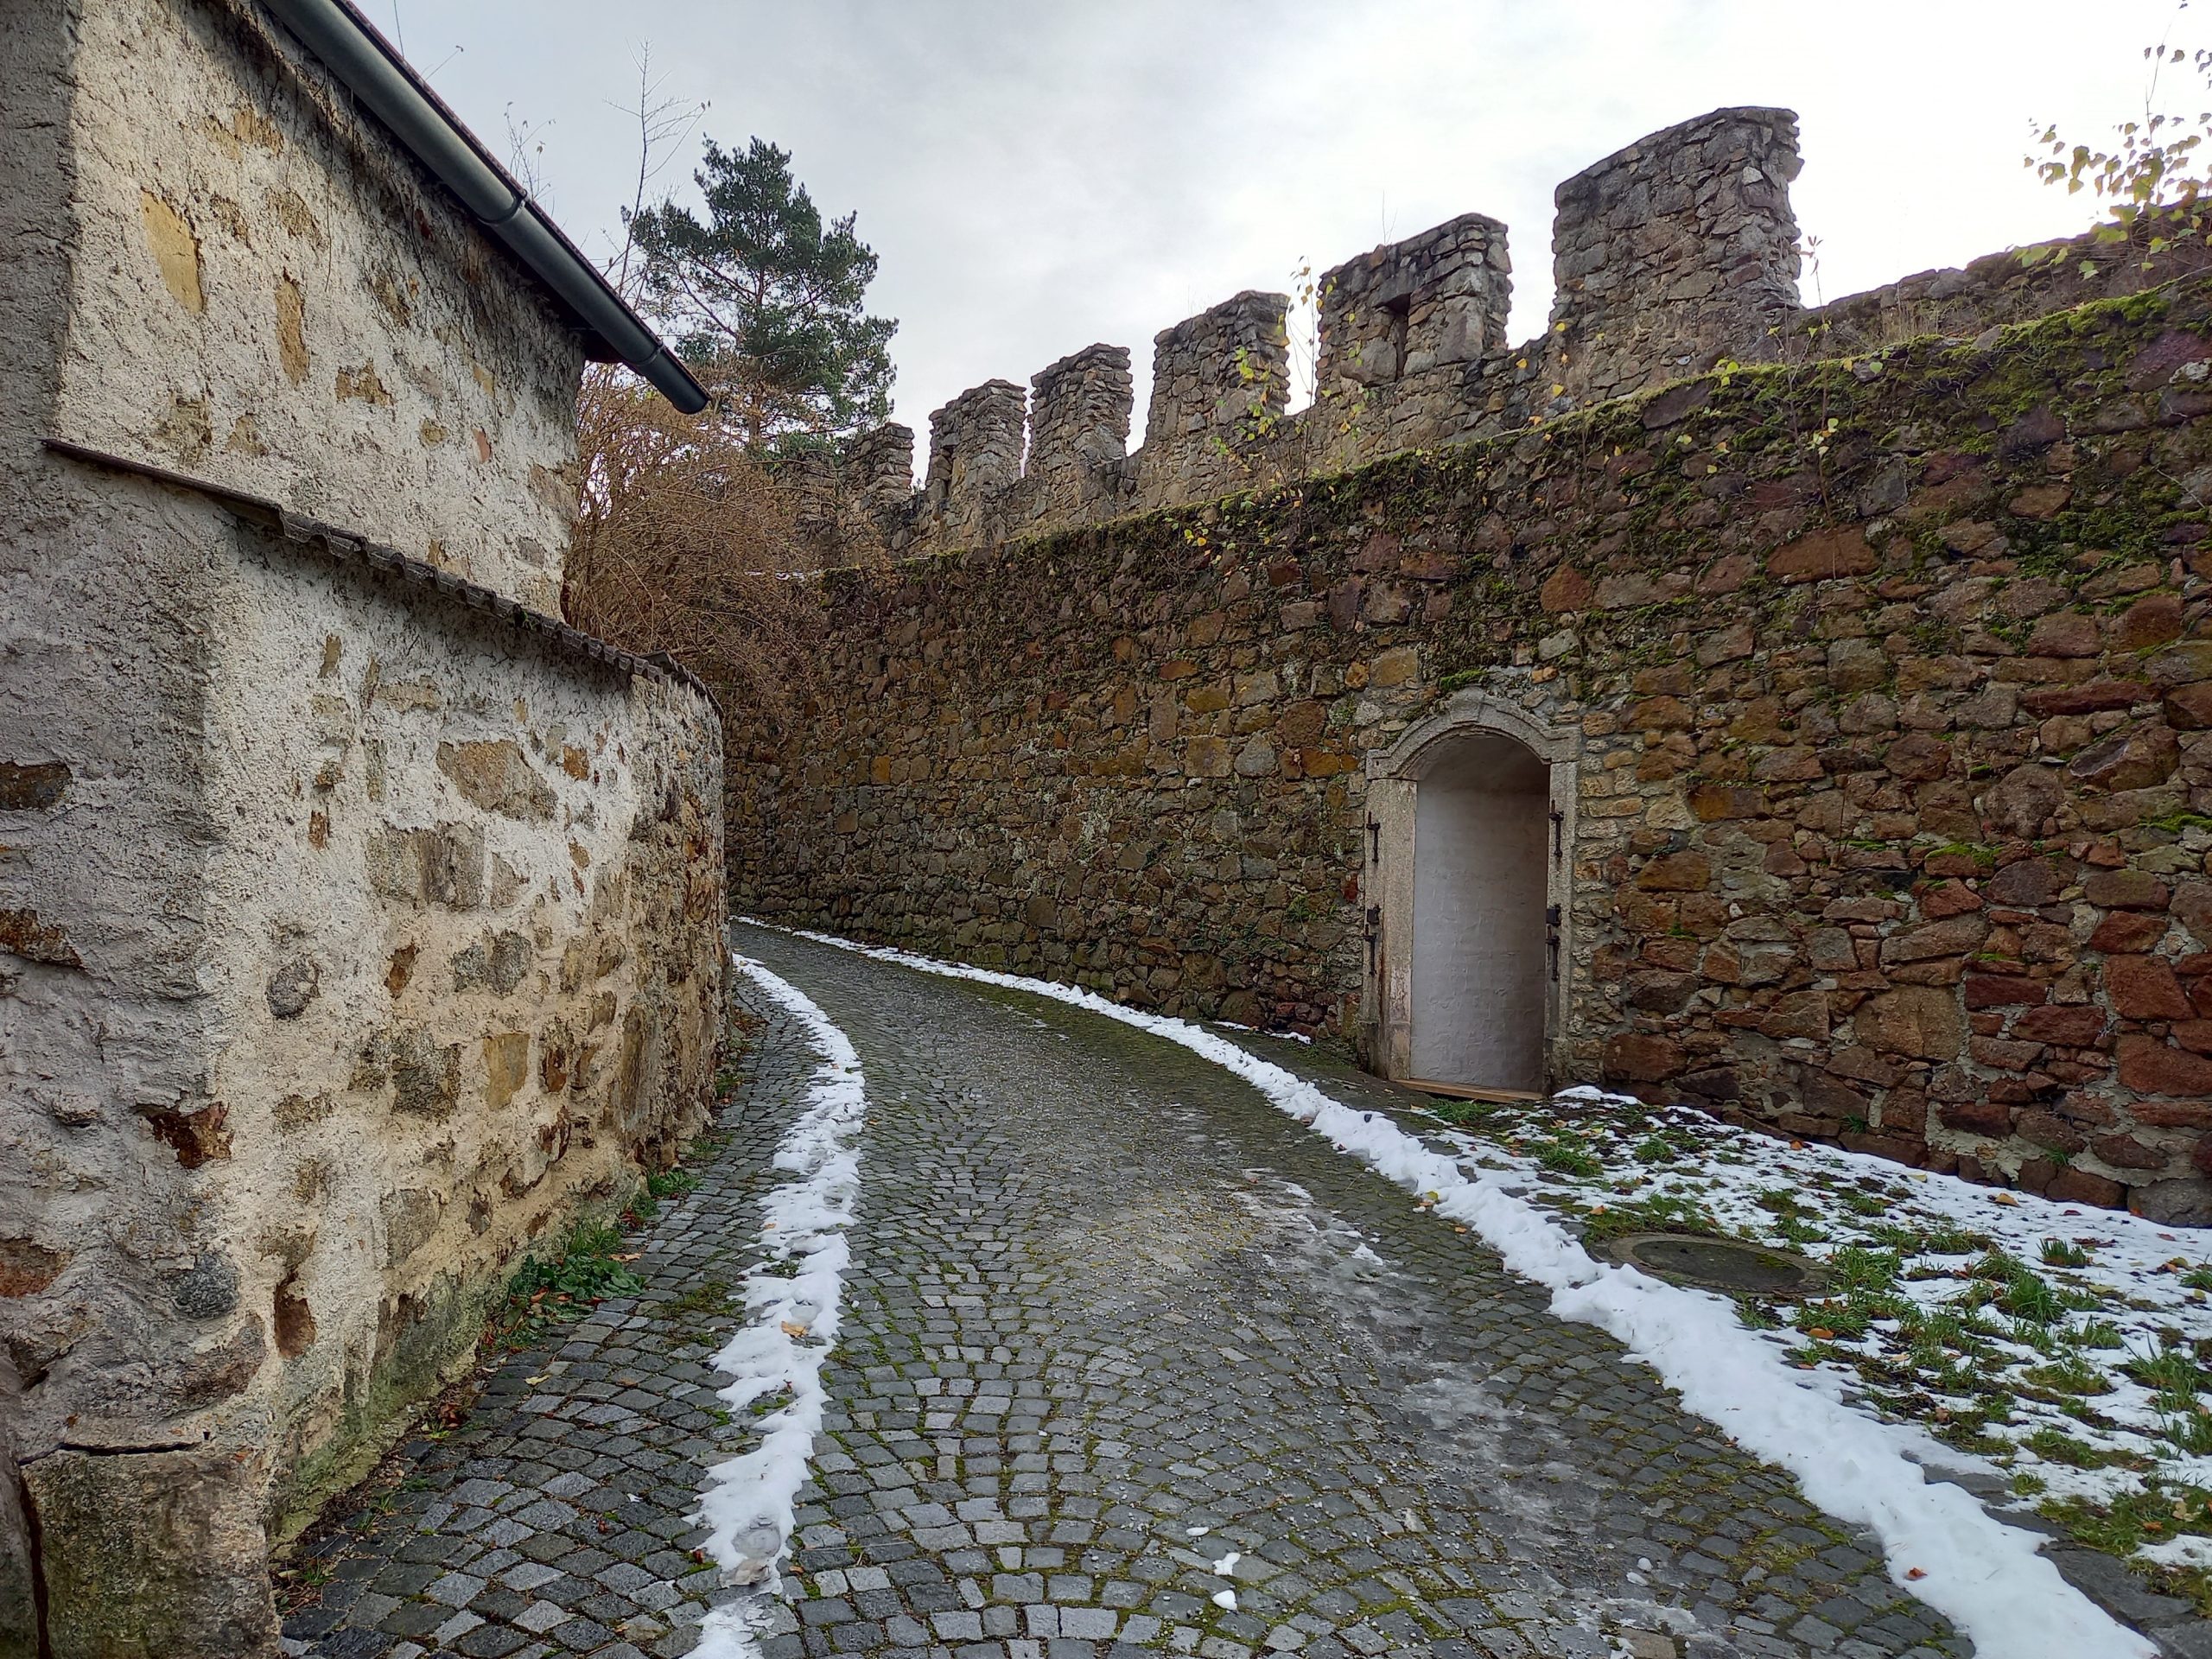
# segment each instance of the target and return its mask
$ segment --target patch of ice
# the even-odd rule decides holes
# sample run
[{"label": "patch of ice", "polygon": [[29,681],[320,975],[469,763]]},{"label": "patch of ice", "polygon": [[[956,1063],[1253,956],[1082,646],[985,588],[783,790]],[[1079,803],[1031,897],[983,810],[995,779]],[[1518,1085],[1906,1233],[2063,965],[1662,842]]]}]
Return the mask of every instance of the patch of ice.
[{"label": "patch of ice", "polygon": [[[745,1280],[741,1296],[752,1319],[715,1356],[714,1366],[731,1378],[717,1395],[734,1416],[779,1393],[789,1398],[756,1420],[759,1447],[711,1467],[700,1511],[723,1584],[774,1587],[826,1399],[820,1370],[839,1328],[842,1280],[851,1259],[847,1235],[859,1188],[859,1153],[853,1144],[866,1112],[864,1075],[853,1045],[810,999],[759,963],[733,953],[733,963],[803,1027],[823,1061],[811,1077],[801,1110],[777,1148],[772,1166],[796,1177],[772,1190],[763,1202],[762,1243],[766,1260]],[[705,1622],[695,1659],[752,1659],[758,1648],[747,1602],[716,1607]]]},{"label": "patch of ice", "polygon": [[[1836,1379],[1792,1370],[1775,1349],[1744,1328],[1726,1299],[1597,1262],[1546,1211],[1507,1191],[1485,1171],[1464,1172],[1452,1156],[1432,1151],[1379,1114],[1347,1109],[1312,1084],[1188,1021],[1124,1007],[1089,991],[798,930],[800,937],[925,972],[1028,992],[1116,1020],[1178,1044],[1243,1078],[1281,1109],[1402,1186],[1429,1199],[1433,1214],[1472,1227],[1513,1271],[1552,1290],[1554,1313],[1605,1329],[1678,1391],[1686,1408],[1725,1430],[1748,1452],[1792,1471],[1812,1502],[1842,1521],[1869,1526],[1882,1541],[1891,1579],[1946,1616],[1982,1650],[2016,1659],[2155,1659],[2155,1649],[2076,1592],[2038,1552],[2039,1538],[1999,1521],[1960,1486],[1923,1479],[1920,1462],[1940,1463],[1952,1455],[1924,1433],[1866,1417],[1845,1403]],[[1591,1089],[1573,1097],[1604,1099]]]},{"label": "patch of ice", "polygon": [[1213,1594],[1210,1599],[1214,1605],[1225,1610],[1233,1611],[1236,1608],[1237,1601],[1236,1592],[1230,1589],[1224,1589]]}]

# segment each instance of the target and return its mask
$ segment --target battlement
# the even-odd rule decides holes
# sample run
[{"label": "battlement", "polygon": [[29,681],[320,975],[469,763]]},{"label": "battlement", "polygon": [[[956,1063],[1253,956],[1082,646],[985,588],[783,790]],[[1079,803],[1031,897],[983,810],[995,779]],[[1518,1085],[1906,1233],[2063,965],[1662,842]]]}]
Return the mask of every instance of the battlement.
[{"label": "battlement", "polygon": [[1867,350],[1923,332],[1962,335],[2174,277],[2205,262],[2195,248],[2148,260],[2132,246],[2080,237],[2062,257],[2001,254],[1808,311],[1799,296],[1800,240],[1789,190],[1801,167],[1796,115],[1780,108],[1724,108],[1649,135],[1588,167],[1557,187],[1552,245],[1555,293],[1546,334],[1515,348],[1506,338],[1512,274],[1504,224],[1474,212],[1337,264],[1317,283],[1318,338],[1313,404],[1291,416],[1287,296],[1246,291],[1159,333],[1142,447],[1128,451],[1133,393],[1127,348],[1093,344],[1037,373],[1029,393],[1006,379],[985,382],[932,414],[927,475],[919,493],[899,468],[911,465],[913,434],[894,424],[855,439],[843,474],[894,554],[988,544],[1008,537],[1196,501],[1401,452],[1497,435],[1707,371],[1724,359],[1760,362]]},{"label": "battlement", "polygon": [[1134,399],[1131,354],[1127,347],[1095,344],[1052,364],[1032,378],[1029,450],[1025,474],[1040,496],[1038,511],[1055,518],[1079,518],[1115,493],[1127,448]]},{"label": "battlement", "polygon": [[1625,395],[1709,368],[1723,356],[1747,359],[1771,356],[1776,333],[1798,308],[1799,236],[1787,188],[1801,169],[1795,113],[1784,109],[1742,108],[1719,111],[1640,140],[1564,182],[1555,190],[1554,293],[1550,337],[1563,401],[1568,406]]}]

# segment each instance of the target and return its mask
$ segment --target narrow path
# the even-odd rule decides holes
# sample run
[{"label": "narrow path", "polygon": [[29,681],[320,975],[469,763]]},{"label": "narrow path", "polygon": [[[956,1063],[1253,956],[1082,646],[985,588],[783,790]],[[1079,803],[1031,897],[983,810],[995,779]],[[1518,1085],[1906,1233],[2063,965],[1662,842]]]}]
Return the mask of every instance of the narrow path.
[{"label": "narrow path", "polygon": [[[1970,1648],[1885,1577],[1874,1547],[1804,1503],[1788,1478],[1735,1451],[1599,1332],[1553,1319],[1541,1294],[1220,1070],[1174,1045],[1045,1000],[929,976],[763,930],[741,929],[738,944],[810,995],[859,1049],[871,1102],[843,1333],[824,1373],[832,1404],[799,1512],[790,1605],[770,1610],[762,1659],[906,1649],[940,1659],[1095,1659],[1109,1642],[1208,1658],[1556,1655],[1656,1659],[1965,1654]],[[702,1347],[677,1344],[664,1306],[703,1276],[734,1281],[753,1237],[760,1164],[812,1059],[789,1029],[772,1024],[741,1108],[745,1133],[697,1193],[646,1239],[653,1291],[636,1308],[610,1304],[552,1355],[524,1356],[494,1383],[485,1410],[417,1460],[421,1489],[329,1554],[338,1597],[293,1630],[315,1653],[356,1655],[687,1652],[714,1575],[690,1572],[690,1507],[718,1444]]]}]

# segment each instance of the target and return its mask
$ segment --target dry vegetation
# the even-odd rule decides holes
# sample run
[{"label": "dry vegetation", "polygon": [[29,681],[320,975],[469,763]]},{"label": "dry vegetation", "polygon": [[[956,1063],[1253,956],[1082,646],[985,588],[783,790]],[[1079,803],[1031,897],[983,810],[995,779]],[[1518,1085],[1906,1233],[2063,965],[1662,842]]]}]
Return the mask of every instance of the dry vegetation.
[{"label": "dry vegetation", "polygon": [[715,405],[701,416],[686,416],[620,369],[595,365],[587,375],[579,400],[579,459],[584,478],[563,603],[573,625],[635,651],[666,652],[704,679],[720,696],[742,698],[779,715],[804,696],[819,613],[818,590],[792,573],[820,568],[821,552],[802,531],[800,494],[744,448],[738,424],[719,417]]}]

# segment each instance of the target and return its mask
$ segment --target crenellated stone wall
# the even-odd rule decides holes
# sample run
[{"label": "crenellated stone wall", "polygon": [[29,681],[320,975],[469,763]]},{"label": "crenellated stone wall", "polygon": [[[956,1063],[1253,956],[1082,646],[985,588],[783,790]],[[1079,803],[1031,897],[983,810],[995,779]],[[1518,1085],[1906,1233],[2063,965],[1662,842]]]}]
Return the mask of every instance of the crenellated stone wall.
[{"label": "crenellated stone wall", "polygon": [[1144,447],[1133,460],[1132,481],[1136,505],[1152,506],[1202,499],[1239,486],[1274,420],[1287,408],[1290,363],[1285,327],[1288,296],[1247,290],[1156,335]]},{"label": "crenellated stone wall", "polygon": [[930,486],[918,493],[894,459],[913,445],[908,429],[889,425],[853,440],[852,454],[870,456],[864,505],[849,505],[836,563],[984,544],[1353,467],[1384,455],[1529,429],[1594,404],[1734,362],[1797,361],[1859,353],[1929,334],[1964,339],[2101,297],[2139,292],[2212,264],[2212,246],[2187,237],[2155,251],[2149,223],[2130,238],[2103,232],[2005,253],[1808,309],[1800,304],[1798,236],[1788,189],[1800,168],[1795,116],[1780,109],[1719,110],[1643,138],[1559,186],[1552,241],[1556,296],[1546,335],[1513,346],[1505,339],[1511,270],[1504,225],[1472,213],[1332,268],[1317,281],[1316,395],[1310,407],[1285,415],[1289,371],[1281,297],[1244,294],[1160,334],[1144,446],[1129,454],[1109,346],[1090,346],[1037,376],[1024,466],[1019,391],[1004,381],[964,394],[931,419],[957,454],[979,409],[988,407],[988,462],[955,495],[933,454]]},{"label": "crenellated stone wall", "polygon": [[993,380],[964,392],[932,415],[928,471],[922,493],[942,537],[974,543],[1001,532],[1000,501],[1021,479],[1026,399],[1022,388],[1003,380]]},{"label": "crenellated stone wall", "polygon": [[1573,791],[1561,819],[1566,942],[1550,1082],[1599,1082],[1916,1163],[2189,1224],[2212,1216],[2212,286],[2201,278],[1962,340],[1923,339],[1836,361],[1729,367],[1516,431],[1169,511],[830,576],[822,704],[786,733],[731,724],[732,893],[747,912],[1082,983],[1146,1007],[1338,1034],[1379,1061],[1391,952],[1374,827],[1392,755],[1420,733],[1478,712],[1539,734]]}]

